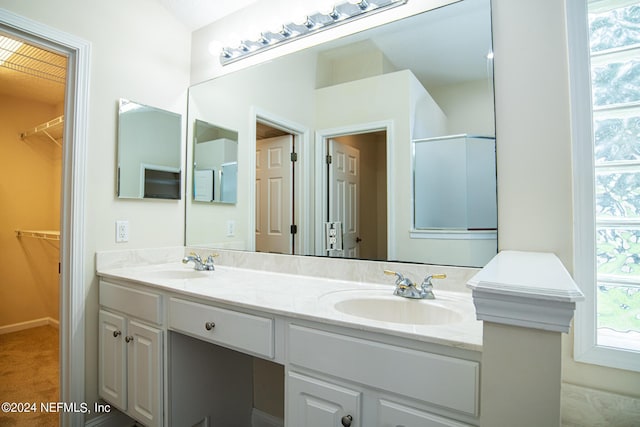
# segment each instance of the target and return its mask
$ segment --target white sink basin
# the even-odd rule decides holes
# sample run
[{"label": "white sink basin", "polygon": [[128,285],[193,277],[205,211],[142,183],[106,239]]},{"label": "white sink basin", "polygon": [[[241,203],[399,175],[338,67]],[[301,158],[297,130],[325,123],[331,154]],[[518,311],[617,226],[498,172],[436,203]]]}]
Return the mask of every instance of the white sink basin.
[{"label": "white sink basin", "polygon": [[456,323],[466,320],[470,317],[455,299],[444,297],[433,300],[421,299],[409,299],[393,295],[392,291],[368,290],[357,290],[353,291],[344,291],[328,294],[321,298],[324,302],[331,304],[335,310],[343,314],[381,322],[421,325],[436,325]]},{"label": "white sink basin", "polygon": [[425,324],[437,324],[456,323],[463,320],[463,316],[459,313],[449,308],[441,306],[434,302],[421,300],[413,300],[404,298],[396,297],[398,299],[368,297],[367,298],[351,299],[336,303],[334,307],[339,311],[350,315],[367,318],[373,320],[396,323]]}]

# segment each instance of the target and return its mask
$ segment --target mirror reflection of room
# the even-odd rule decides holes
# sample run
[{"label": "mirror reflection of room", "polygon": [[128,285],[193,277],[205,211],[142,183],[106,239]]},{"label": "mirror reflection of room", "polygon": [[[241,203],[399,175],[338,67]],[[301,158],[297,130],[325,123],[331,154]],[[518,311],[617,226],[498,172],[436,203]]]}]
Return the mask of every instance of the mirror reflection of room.
[{"label": "mirror reflection of room", "polygon": [[200,120],[195,120],[193,175],[193,201],[200,202],[235,203],[237,199],[237,172],[238,164],[237,147],[238,133]]},{"label": "mirror reflection of room", "polygon": [[328,179],[327,206],[327,217],[329,223],[339,222],[342,230],[341,249],[327,249],[328,256],[332,256],[376,260],[387,260],[387,191],[386,130],[361,133],[341,135],[326,140],[327,159],[326,166]]},{"label": "mirror reflection of room", "polygon": [[295,207],[298,202],[294,192],[296,157],[294,140],[295,136],[285,129],[272,126],[270,124],[257,121],[256,126],[255,211],[255,251],[260,252],[291,254],[296,254],[296,230],[292,230],[295,222]]},{"label": "mirror reflection of room", "polygon": [[[233,208],[222,209],[186,200],[186,244],[253,251],[469,266],[483,266],[497,251],[496,222],[473,229],[462,223],[451,226],[416,227],[415,191],[425,191],[425,185],[414,185],[413,141],[462,135],[495,138],[490,3],[486,0],[467,0],[335,40],[222,76],[191,87],[189,91],[189,122],[206,121],[238,132],[238,200]],[[373,158],[360,146],[359,171],[376,170],[377,176],[362,178],[350,197],[345,193],[337,201],[329,176],[334,174],[326,163],[332,142],[341,136],[383,132],[386,140],[376,150],[384,153]],[[270,185],[279,202],[268,201],[259,193],[261,178],[256,148],[261,145],[256,122],[266,122],[292,136],[291,151],[297,159],[285,168],[291,173],[291,182],[273,179]],[[476,165],[476,156],[456,158],[463,171],[485,168],[485,176],[492,176],[495,188],[495,161]],[[481,203],[483,211],[495,212],[496,196],[484,197],[470,187],[459,197]],[[329,245],[326,226],[340,222],[343,247],[336,249]],[[431,184],[441,190],[451,178],[439,175]],[[265,237],[277,236],[281,243],[265,243]]]},{"label": "mirror reflection of room", "polygon": [[117,193],[120,198],[180,199],[182,186],[181,155],[182,120],[181,115],[157,108],[141,104],[125,99],[120,99],[118,106],[118,150]]}]

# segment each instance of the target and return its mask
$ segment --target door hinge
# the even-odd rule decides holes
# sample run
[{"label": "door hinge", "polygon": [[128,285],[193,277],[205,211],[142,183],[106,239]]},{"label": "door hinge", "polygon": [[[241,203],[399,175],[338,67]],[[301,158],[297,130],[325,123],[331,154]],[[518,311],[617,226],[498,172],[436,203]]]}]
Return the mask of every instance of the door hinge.
[{"label": "door hinge", "polygon": [[291,162],[297,162],[298,158],[298,156],[296,152],[291,152],[290,155],[291,153],[290,159],[291,157]]},{"label": "door hinge", "polygon": [[326,162],[327,164],[331,164],[332,162],[332,157],[331,155],[327,155],[326,158]]},{"label": "door hinge", "polygon": [[290,230],[291,234],[297,234],[297,225],[294,224],[290,226]]}]

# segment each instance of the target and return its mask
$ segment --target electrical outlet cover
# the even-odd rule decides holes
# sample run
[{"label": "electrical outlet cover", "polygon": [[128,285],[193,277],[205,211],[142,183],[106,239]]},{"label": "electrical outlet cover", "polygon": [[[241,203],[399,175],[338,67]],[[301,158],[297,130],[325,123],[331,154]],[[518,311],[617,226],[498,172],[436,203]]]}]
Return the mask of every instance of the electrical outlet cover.
[{"label": "electrical outlet cover", "polygon": [[119,243],[124,242],[128,242],[129,230],[129,226],[128,221],[124,220],[118,220],[120,221],[116,221],[116,242]]}]

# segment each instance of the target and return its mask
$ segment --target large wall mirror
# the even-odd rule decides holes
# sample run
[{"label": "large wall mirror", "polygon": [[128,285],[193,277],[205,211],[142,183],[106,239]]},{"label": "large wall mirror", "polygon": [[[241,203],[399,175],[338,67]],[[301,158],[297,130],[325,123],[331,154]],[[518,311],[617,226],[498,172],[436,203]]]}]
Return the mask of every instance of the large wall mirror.
[{"label": "large wall mirror", "polygon": [[120,99],[118,106],[118,149],[117,194],[121,198],[181,199],[181,157],[182,118],[179,114],[141,104],[125,99]]},{"label": "large wall mirror", "polygon": [[[303,255],[328,256],[482,267],[497,251],[494,191],[482,208],[495,214],[480,231],[465,224],[459,227],[416,227],[416,199],[426,200],[423,193],[431,188],[448,191],[451,177],[424,172],[415,156],[416,141],[435,139],[454,140],[453,135],[473,135],[484,141],[495,139],[490,0],[465,0],[313,47],[190,87],[188,118],[189,125],[187,164],[193,166],[197,146],[196,123],[207,123],[237,132],[237,190],[235,204],[200,203],[191,193],[186,204],[186,245]],[[476,155],[471,148],[466,156],[452,158],[468,169]],[[466,188],[465,200],[486,199],[471,187]],[[495,176],[495,162],[488,161],[484,176]],[[187,188],[193,188],[196,169],[187,174]],[[423,213],[431,208],[423,204],[418,210]],[[463,175],[460,180],[473,183],[473,179]],[[429,186],[420,185],[429,178]]]}]

